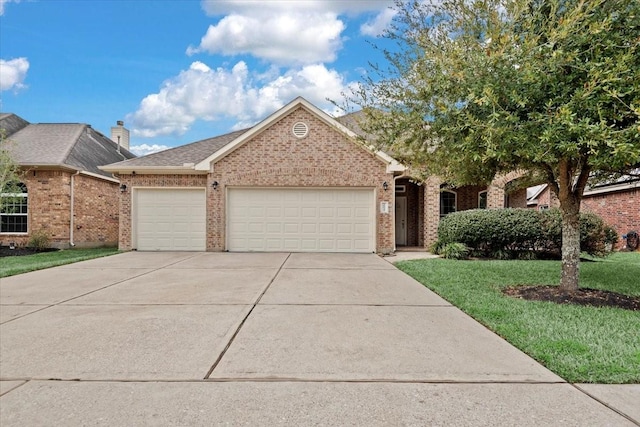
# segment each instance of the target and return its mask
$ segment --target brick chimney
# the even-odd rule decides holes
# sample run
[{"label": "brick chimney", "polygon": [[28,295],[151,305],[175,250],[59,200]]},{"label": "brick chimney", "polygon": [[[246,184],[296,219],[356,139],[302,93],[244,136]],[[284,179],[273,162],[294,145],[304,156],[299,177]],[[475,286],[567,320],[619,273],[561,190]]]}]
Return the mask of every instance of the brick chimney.
[{"label": "brick chimney", "polygon": [[120,120],[117,121],[117,126],[111,128],[111,140],[117,143],[121,147],[126,148],[124,149],[129,150],[129,130],[124,127],[124,122]]}]

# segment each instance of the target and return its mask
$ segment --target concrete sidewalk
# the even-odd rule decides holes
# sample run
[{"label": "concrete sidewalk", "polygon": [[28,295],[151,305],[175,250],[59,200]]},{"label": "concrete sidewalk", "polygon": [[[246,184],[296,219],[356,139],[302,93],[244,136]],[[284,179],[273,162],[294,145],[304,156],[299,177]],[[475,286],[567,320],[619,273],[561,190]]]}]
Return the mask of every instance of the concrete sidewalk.
[{"label": "concrete sidewalk", "polygon": [[639,386],[570,385],[386,262],[389,258],[347,254],[161,253],[131,252],[0,280],[0,426],[21,425],[469,425],[633,425],[640,417],[635,402],[640,401]]}]

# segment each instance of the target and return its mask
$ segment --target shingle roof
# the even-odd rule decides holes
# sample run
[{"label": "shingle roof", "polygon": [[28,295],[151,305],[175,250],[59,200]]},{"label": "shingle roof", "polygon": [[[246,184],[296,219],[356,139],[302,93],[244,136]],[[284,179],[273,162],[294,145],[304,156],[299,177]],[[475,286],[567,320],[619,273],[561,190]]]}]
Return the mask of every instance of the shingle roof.
[{"label": "shingle roof", "polygon": [[14,114],[10,113],[0,113],[0,130],[4,131],[5,133],[4,137],[7,137],[29,125],[29,122]]},{"label": "shingle roof", "polygon": [[135,155],[122,148],[118,154],[117,144],[85,124],[30,124],[11,134],[3,143],[7,145],[17,163],[22,166],[48,166],[65,167],[80,171],[84,171],[111,177],[110,173],[97,169],[100,166],[135,157]]},{"label": "shingle roof", "polygon": [[[224,156],[238,144],[244,143],[247,138],[251,138],[255,132],[259,132],[265,126],[269,126],[272,122],[293,109],[301,106],[318,115],[322,118],[326,115],[326,120],[333,122],[337,120],[342,128],[349,133],[362,131],[358,124],[361,114],[357,113],[345,116],[344,121],[332,118],[302,98],[299,97],[253,127],[237,131],[173,148],[134,159],[107,165],[104,169],[119,173],[126,171],[145,171],[171,170],[184,172],[195,171],[201,173],[209,169],[209,163],[217,156]],[[393,163],[393,167],[401,167],[385,153],[373,150],[376,155],[389,164]]]},{"label": "shingle roof", "polygon": [[349,113],[339,117],[336,117],[335,120],[359,136],[366,139],[370,139],[370,135],[369,135],[362,129],[361,124],[366,118],[364,112],[362,110],[350,113]]},{"label": "shingle roof", "polygon": [[167,167],[172,166],[181,167],[185,164],[196,164],[222,148],[250,129],[245,129],[219,136],[202,140],[133,159],[119,162],[111,166],[136,167]]}]

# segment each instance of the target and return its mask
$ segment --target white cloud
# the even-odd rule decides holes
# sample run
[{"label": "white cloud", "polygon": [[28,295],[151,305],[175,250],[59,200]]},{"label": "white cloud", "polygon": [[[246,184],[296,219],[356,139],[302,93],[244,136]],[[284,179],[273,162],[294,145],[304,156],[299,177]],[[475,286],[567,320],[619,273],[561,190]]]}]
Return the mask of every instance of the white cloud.
[{"label": "white cloud", "polygon": [[246,54],[282,65],[298,65],[334,61],[343,43],[342,33],[347,26],[338,16],[345,15],[356,15],[364,12],[384,11],[394,2],[389,0],[353,0],[349,1],[289,0],[268,1],[242,0],[204,0],[202,6],[206,13],[212,16],[224,16],[214,25],[210,25],[198,46],[188,46],[187,55],[203,52],[214,54],[235,55]]},{"label": "white cloud", "polygon": [[342,99],[342,92],[348,89],[350,84],[346,82],[343,76],[333,69],[328,69],[322,64],[313,64],[289,70],[280,75],[270,72],[261,75],[250,72],[245,62],[241,61],[230,69],[221,68],[213,69],[201,62],[194,62],[188,70],[183,71],[177,76],[164,82],[159,92],[148,96],[143,99],[137,111],[127,116],[126,120],[132,124],[132,131],[134,135],[142,137],[154,137],[164,135],[183,135],[196,120],[212,121],[226,119],[236,120],[236,129],[250,126],[298,96],[302,96],[318,107],[330,113],[335,109],[327,99]]},{"label": "white cloud", "polygon": [[0,59],[0,91],[10,90],[11,89],[18,90],[25,87],[24,82],[25,78],[30,65],[26,57],[16,58],[17,59],[6,60]]},{"label": "white cloud", "polygon": [[189,47],[186,53],[191,54],[205,51],[211,54],[222,54],[226,55],[247,54],[276,63],[293,65],[319,62],[331,62],[335,60],[337,51],[342,47],[342,41],[340,35],[345,28],[344,23],[331,13],[283,13],[263,17],[257,16],[231,15],[225,17],[215,25],[210,25],[197,48]]},{"label": "white cloud", "polygon": [[19,1],[21,0],[0,0],[0,16],[4,15],[5,5],[12,2],[17,3],[21,2]]},{"label": "white cloud", "polygon": [[154,144],[150,145],[146,144],[140,144],[142,145],[131,146],[128,150],[138,156],[142,156],[162,151],[171,148],[170,146]]},{"label": "white cloud", "polygon": [[388,29],[390,24],[397,13],[397,11],[390,8],[388,8],[378,14],[373,20],[367,22],[360,27],[360,32],[364,35],[376,37],[382,35],[386,29]]}]

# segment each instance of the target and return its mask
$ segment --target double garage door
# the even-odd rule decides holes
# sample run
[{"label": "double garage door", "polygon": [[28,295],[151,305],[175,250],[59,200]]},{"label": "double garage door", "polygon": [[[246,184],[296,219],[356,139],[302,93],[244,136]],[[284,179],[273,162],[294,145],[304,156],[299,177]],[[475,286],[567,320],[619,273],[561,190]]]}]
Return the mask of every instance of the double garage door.
[{"label": "double garage door", "polygon": [[[235,188],[230,188],[227,194],[227,208],[226,249],[233,251],[353,252],[375,252],[375,212],[374,191],[370,189]],[[206,195],[204,189],[178,189],[166,190],[138,189],[136,193],[136,214],[134,231],[138,250],[206,250]]]},{"label": "double garage door", "polygon": [[374,191],[370,189],[302,189],[298,188],[280,189],[239,189],[228,189],[227,230],[227,249],[231,251],[282,251],[305,252],[375,252],[375,218]]}]

